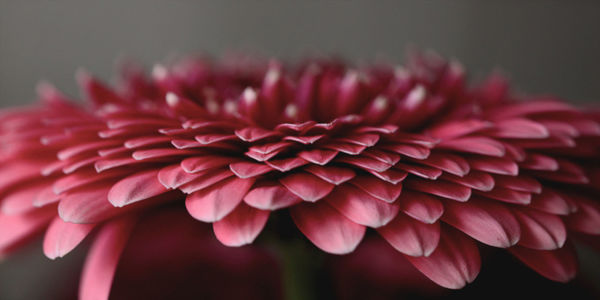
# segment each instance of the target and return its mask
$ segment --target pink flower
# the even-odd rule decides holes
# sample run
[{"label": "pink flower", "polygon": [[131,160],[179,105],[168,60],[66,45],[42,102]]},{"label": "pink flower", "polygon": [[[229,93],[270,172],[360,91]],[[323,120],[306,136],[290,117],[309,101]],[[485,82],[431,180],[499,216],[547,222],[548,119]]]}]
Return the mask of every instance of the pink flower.
[{"label": "pink flower", "polygon": [[563,282],[575,277],[577,263],[570,236],[574,232],[589,236],[600,234],[600,205],[596,199],[600,185],[599,155],[600,130],[598,113],[581,111],[551,97],[521,99],[509,93],[504,81],[495,77],[473,89],[467,87],[461,65],[432,56],[415,56],[404,69],[379,64],[356,69],[336,61],[312,61],[295,66],[242,60],[227,64],[213,64],[205,60],[186,60],[168,67],[157,65],[148,79],[134,67],[125,68],[120,88],[113,90],[83,71],[76,76],[89,101],[86,105],[75,104],[49,85],[40,85],[40,105],[3,112],[0,121],[2,145],[0,239],[0,253],[8,254],[29,238],[45,229],[44,252],[51,259],[65,255],[95,229],[97,233],[82,274],[80,298],[107,299],[119,257],[139,218],[151,210],[184,203],[191,217],[211,225],[218,240],[229,247],[251,244],[264,228],[270,215],[288,211],[295,225],[315,246],[330,254],[352,253],[371,227],[420,271],[440,286],[457,289],[474,280],[480,269],[479,244],[505,248],[531,268],[549,279]]}]

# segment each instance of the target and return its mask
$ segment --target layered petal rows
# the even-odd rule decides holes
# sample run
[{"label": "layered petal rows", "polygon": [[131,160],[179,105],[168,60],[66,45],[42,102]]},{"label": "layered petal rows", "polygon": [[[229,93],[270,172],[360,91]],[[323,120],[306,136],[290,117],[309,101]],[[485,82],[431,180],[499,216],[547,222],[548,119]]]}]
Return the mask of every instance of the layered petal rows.
[{"label": "layered petal rows", "polygon": [[416,55],[405,68],[377,65],[355,68],[336,61],[310,61],[293,66],[244,60],[220,64],[200,59],[155,66],[150,77],[130,66],[124,69],[120,86],[112,89],[83,71],[76,76],[89,101],[85,104],[75,103],[46,83],[39,86],[40,103],[32,107],[3,110],[0,116],[1,162],[0,175],[0,254],[5,255],[45,229],[44,252],[51,259],[65,255],[91,233],[97,232],[82,275],[80,298],[107,298],[118,259],[138,218],[148,211],[171,205],[184,205],[190,215],[201,222],[212,223],[216,238],[228,247],[251,244],[268,225],[269,216],[286,210],[297,227],[315,246],[330,254],[352,253],[366,234],[378,233],[427,277],[445,288],[460,288],[476,278],[481,266],[478,245],[504,248],[543,276],[556,281],[568,281],[576,275],[577,261],[572,244],[574,237],[600,235],[600,204],[597,200],[600,184],[600,114],[575,108],[552,97],[522,98],[511,95],[505,82],[496,76],[473,88],[467,86],[461,65],[429,55]]}]

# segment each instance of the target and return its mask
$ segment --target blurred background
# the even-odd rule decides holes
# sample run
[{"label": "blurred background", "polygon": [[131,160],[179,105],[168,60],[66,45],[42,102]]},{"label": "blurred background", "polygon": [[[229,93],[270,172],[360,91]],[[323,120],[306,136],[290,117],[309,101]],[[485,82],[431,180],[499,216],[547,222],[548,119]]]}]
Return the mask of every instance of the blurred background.
[{"label": "blurred background", "polygon": [[[78,95],[73,76],[76,68],[83,67],[102,78],[109,79],[119,58],[132,57],[148,66],[169,56],[191,53],[207,53],[218,57],[229,51],[255,53],[263,56],[290,59],[312,54],[337,54],[351,61],[360,62],[381,59],[401,63],[409,45],[437,51],[444,56],[461,60],[475,80],[498,68],[510,78],[517,89],[529,93],[550,93],[577,103],[600,103],[600,1],[386,1],[329,0],[287,1],[265,0],[238,1],[146,0],[142,1],[122,0],[87,1],[65,0],[0,0],[0,107],[31,103],[34,99],[34,86],[41,79],[50,81],[67,93]],[[58,284],[76,284],[78,274],[67,274],[60,280],[48,275],[60,272],[70,263],[80,265],[82,260],[77,254],[60,262],[50,262],[42,256],[40,244],[35,244],[29,251],[0,264],[0,299],[39,299],[36,290]],[[600,267],[600,258],[583,247],[583,274],[596,274]]]}]

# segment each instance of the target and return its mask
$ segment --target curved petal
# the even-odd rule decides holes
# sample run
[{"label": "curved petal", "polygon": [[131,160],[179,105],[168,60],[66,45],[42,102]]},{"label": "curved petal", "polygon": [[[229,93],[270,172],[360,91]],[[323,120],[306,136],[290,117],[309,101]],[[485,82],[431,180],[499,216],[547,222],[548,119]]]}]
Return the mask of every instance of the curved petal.
[{"label": "curved petal", "polygon": [[166,192],[168,191],[160,182],[158,179],[159,170],[150,170],[136,173],[125,178],[113,185],[108,193],[108,201],[116,207],[121,207],[143,200],[148,199]]},{"label": "curved petal", "polygon": [[436,248],[438,244],[440,236],[440,225],[438,222],[431,224],[426,224],[404,215],[400,213],[395,219],[385,226],[377,229],[380,235],[394,247],[398,251],[411,256],[429,256]]},{"label": "curved petal", "polygon": [[316,246],[326,252],[334,254],[344,254],[352,252],[361,241],[365,233],[365,227],[349,220],[323,201],[321,201],[313,204],[309,203],[302,203],[291,208],[291,216],[296,225],[305,236]]},{"label": "curved petal", "polygon": [[108,222],[100,229],[90,250],[88,253],[81,277],[79,292],[79,299],[84,300],[99,300],[108,299],[113,279],[120,256],[135,225],[136,219],[129,216],[125,218],[121,218]]},{"label": "curved petal", "polygon": [[455,230],[444,228],[438,246],[434,252],[428,257],[422,256],[420,257],[406,256],[409,261],[419,270],[430,279],[441,286],[452,289],[459,289],[472,282],[477,276],[480,270],[481,262],[478,249],[475,243],[465,235]]},{"label": "curved petal", "polygon": [[245,179],[234,177],[223,181],[208,188],[197,191],[187,196],[185,204],[188,211],[195,219],[205,222],[214,222],[222,219],[232,211],[242,200],[255,181],[253,178]]},{"label": "curved petal", "polygon": [[269,215],[269,211],[257,209],[251,207],[241,202],[232,212],[222,219],[213,223],[213,229],[216,237],[222,243],[227,246],[236,247],[251,244],[262,230],[267,222]]},{"label": "curved petal", "polygon": [[509,249],[509,251],[525,264],[543,276],[549,279],[560,282],[567,282],[574,278],[577,272],[578,264],[575,251],[571,245],[568,242],[564,247],[554,250],[535,250],[517,246]]},{"label": "curved petal", "polygon": [[487,201],[476,199],[472,199],[464,203],[449,201],[444,202],[445,210],[442,220],[481,242],[492,246],[506,248],[515,245],[519,240],[521,233],[519,224],[511,212],[503,205]]},{"label": "curved petal", "polygon": [[566,227],[560,217],[550,214],[530,209],[522,208],[514,208],[513,213],[521,225],[521,237],[518,244],[525,247],[538,250],[553,250],[563,247],[567,237]]},{"label": "curved petal", "polygon": [[60,217],[56,217],[49,226],[44,237],[43,248],[44,253],[48,258],[53,259],[64,256],[76,247],[91,231],[97,224],[82,224],[70,223],[63,221]]},{"label": "curved petal", "polygon": [[332,191],[335,185],[325,181],[309,173],[301,172],[291,174],[279,179],[279,182],[290,191],[306,201],[314,202],[324,197]]},{"label": "curved petal", "polygon": [[377,228],[387,224],[398,215],[399,209],[397,205],[387,203],[375,198],[355,187],[350,185],[345,185],[337,188],[328,196],[324,199],[333,207],[349,219],[359,224],[373,228]]}]

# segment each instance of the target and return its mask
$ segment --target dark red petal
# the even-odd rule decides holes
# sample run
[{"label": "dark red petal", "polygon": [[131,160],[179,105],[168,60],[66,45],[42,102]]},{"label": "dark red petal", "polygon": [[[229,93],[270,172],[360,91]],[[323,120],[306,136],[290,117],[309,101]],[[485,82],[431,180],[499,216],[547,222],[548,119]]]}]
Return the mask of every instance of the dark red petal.
[{"label": "dark red petal", "polygon": [[216,237],[222,243],[227,246],[236,247],[251,244],[262,230],[266,223],[269,216],[269,211],[253,208],[243,203],[241,203],[229,214],[222,219],[213,223],[213,229]]},{"label": "dark red petal", "polygon": [[438,180],[429,180],[417,178],[412,178],[403,182],[406,189],[407,188],[434,195],[441,197],[463,202],[468,200],[471,196],[471,189],[467,187],[446,181]]},{"label": "dark red petal", "polygon": [[278,182],[263,182],[254,186],[246,195],[243,200],[249,205],[258,209],[269,210],[274,210],[294,205],[300,203],[302,200],[297,196],[284,187]]},{"label": "dark red petal", "polygon": [[574,278],[577,272],[578,265],[577,258],[575,251],[571,245],[568,242],[564,247],[554,250],[535,250],[517,246],[510,248],[509,251],[525,264],[543,276],[549,279],[560,282],[567,282]]},{"label": "dark red petal", "polygon": [[441,234],[440,240],[437,249],[427,257],[424,256],[418,257],[407,256],[407,259],[426,276],[437,284],[450,289],[459,289],[471,282],[477,277],[481,266],[481,261],[477,247],[473,241],[463,234],[457,231],[448,229],[444,229]]},{"label": "dark red petal", "polygon": [[365,227],[349,220],[323,201],[312,204],[310,203],[304,203],[291,207],[291,215],[296,225],[305,236],[316,246],[326,252],[336,254],[344,254],[352,252],[361,241],[365,233]]},{"label": "dark red petal", "polygon": [[323,166],[311,165],[303,169],[306,171],[332,184],[339,185],[351,179],[355,176],[355,172],[352,169],[332,166]]},{"label": "dark red petal", "polygon": [[426,224],[418,221],[400,213],[395,219],[385,226],[376,230],[398,251],[411,256],[428,256],[437,248],[440,237],[440,223]]},{"label": "dark red petal", "polygon": [[188,212],[195,218],[204,222],[214,222],[220,220],[230,213],[242,200],[255,181],[254,179],[242,179],[234,177],[223,181],[208,188],[197,191],[187,196],[185,203]]},{"label": "dark red petal", "polygon": [[442,220],[481,242],[492,246],[506,248],[515,245],[519,240],[521,232],[519,223],[509,209],[500,204],[477,199],[473,199],[464,203],[449,201],[444,202],[445,211]]},{"label": "dark red petal", "polygon": [[376,177],[368,175],[358,175],[349,182],[354,185],[370,195],[383,201],[390,203],[394,202],[399,196],[402,190],[402,183],[394,184],[384,181],[383,181]]},{"label": "dark red petal", "polygon": [[350,185],[345,185],[336,188],[330,195],[325,198],[328,203],[349,219],[356,223],[373,228],[377,228],[385,225],[391,221],[399,212],[399,206],[387,203],[375,198],[360,190]]},{"label": "dark red petal", "polygon": [[484,155],[491,156],[501,157],[505,155],[506,151],[502,143],[492,139],[484,137],[464,137],[461,138],[443,141],[436,146],[436,148],[456,151],[461,152],[471,153]]},{"label": "dark red petal", "polygon": [[402,211],[406,214],[422,222],[430,224],[435,223],[442,215],[444,211],[444,207],[441,201],[434,196],[427,194],[408,190],[404,190],[398,199],[397,203]]},{"label": "dark red petal", "polygon": [[279,180],[288,190],[306,201],[314,202],[324,197],[332,191],[335,185],[328,182],[324,181],[310,173],[302,172],[294,173],[281,178]]},{"label": "dark red petal", "polygon": [[567,237],[567,232],[564,224],[560,217],[550,214],[530,209],[522,208],[514,208],[513,213],[521,225],[521,237],[518,244],[525,247],[538,250],[552,250],[560,248],[564,245]]}]

